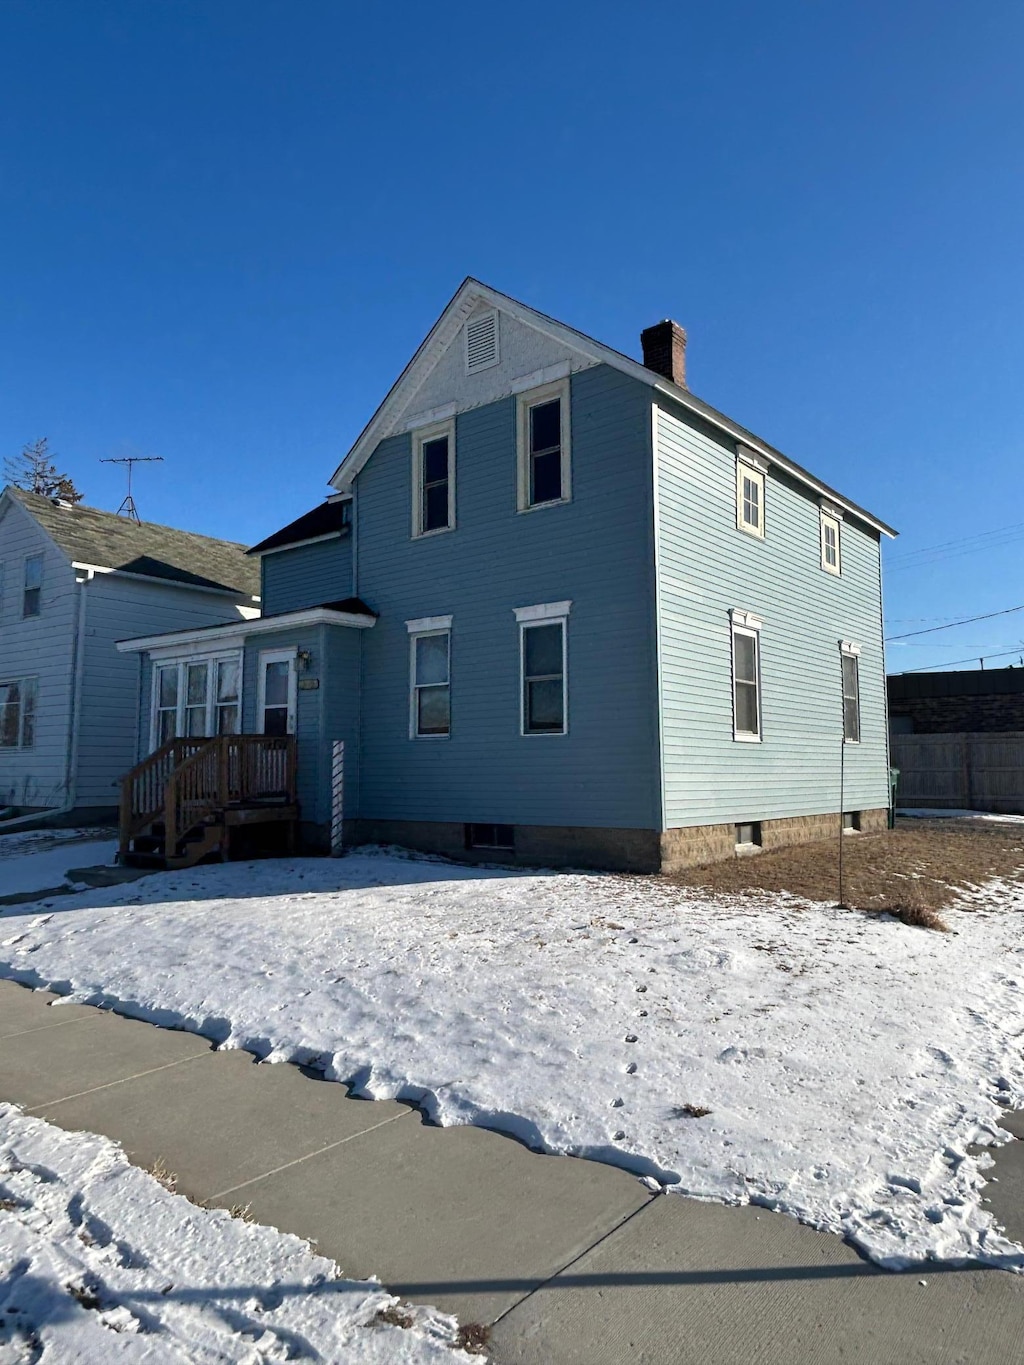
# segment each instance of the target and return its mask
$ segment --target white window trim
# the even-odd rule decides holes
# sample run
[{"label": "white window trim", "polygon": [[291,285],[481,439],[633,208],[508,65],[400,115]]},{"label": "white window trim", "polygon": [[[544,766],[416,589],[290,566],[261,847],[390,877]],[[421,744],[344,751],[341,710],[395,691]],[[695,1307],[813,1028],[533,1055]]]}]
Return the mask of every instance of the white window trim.
[{"label": "white window trim", "polygon": [[[742,447],[737,451],[736,464],[736,524],[738,529],[751,537],[761,540],[765,539],[767,463],[759,457]],[[743,481],[745,477],[756,481],[759,488],[759,527],[753,527],[743,519]]]},{"label": "white window trim", "polygon": [[286,732],[289,736],[295,734],[297,727],[297,668],[298,646],[284,648],[261,650],[258,656],[257,701],[256,724],[259,728],[257,733],[263,733],[265,701],[266,664],[274,662],[289,662]]},{"label": "white window trim", "polygon": [[[412,434],[412,474],[411,478],[412,498],[411,518],[412,522],[412,538],[417,539],[431,537],[453,531],[456,526],[455,480],[456,472],[455,419],[450,419],[415,429]],[[426,442],[447,436],[448,446],[447,475],[448,479],[448,525],[428,530],[423,530],[423,477],[422,448]]]},{"label": "white window trim", "polygon": [[[571,440],[570,381],[566,378],[518,394],[516,412],[517,450],[517,512],[524,513],[564,504],[571,501]],[[560,397],[560,448],[561,498],[530,504],[529,410],[533,407],[552,400]]]},{"label": "white window trim", "polygon": [[[527,738],[555,738],[569,735],[568,698],[568,633],[567,624],[571,601],[556,603],[514,609],[519,631],[519,658],[520,736]],[[563,722],[561,731],[530,731],[526,730],[525,665],[525,633],[532,626],[562,624],[562,698]]]},{"label": "white window trim", "polygon": [[[204,663],[215,670],[218,663],[224,661],[237,661],[239,672],[238,694],[239,728],[241,733],[243,713],[244,650],[222,650],[152,659],[151,675],[150,722],[150,753],[159,747],[158,718],[159,708],[159,677],[161,668],[174,667],[178,670],[178,683],[175,722],[176,737],[184,738],[180,733],[184,719],[185,703],[184,670],[187,665]],[[206,705],[206,726],[209,738],[216,733],[214,726],[217,711],[216,684],[208,686]]]},{"label": "white window trim", "polygon": [[[500,363],[500,326],[499,313],[497,309],[492,309],[488,311],[477,313],[468,318],[463,328],[464,338],[464,357],[466,374],[471,375],[479,373],[496,366]],[[469,337],[470,327],[487,320],[493,320],[494,330],[494,353],[493,357],[481,364],[471,365],[469,355]]]},{"label": "white window trim", "polygon": [[[836,577],[842,577],[841,517],[836,517],[833,513],[822,508],[820,512],[820,565],[822,570]],[[826,526],[834,527],[835,533],[836,555],[836,564],[832,565],[827,562],[826,553]]]},{"label": "white window trim", "polygon": [[[760,643],[760,636],[763,620],[752,613],[732,608],[730,612],[730,629],[729,640],[730,662],[731,700],[733,716],[733,738],[736,743],[761,743],[763,739],[763,694]],[[735,637],[738,633],[753,639],[755,644],[754,652],[758,729],[757,733],[737,730],[736,713]]]},{"label": "white window trim", "polygon": [[842,708],[843,738],[843,744],[859,745],[862,741],[862,726],[861,695],[859,669],[859,660],[861,653],[861,644],[850,641],[840,640],[839,645],[841,655],[857,659],[857,707],[858,739],[851,738],[846,736],[846,697],[842,666],[840,675]]},{"label": "white window trim", "polygon": [[21,676],[0,677],[0,686],[18,684],[21,690],[18,706],[18,741],[16,745],[0,746],[0,753],[11,753],[24,750],[34,750],[36,746],[35,738],[31,745],[26,746],[24,742],[25,701],[25,690],[28,685],[32,685],[34,702],[32,710],[35,723],[38,728],[39,704],[39,675],[30,674]]},{"label": "white window trim", "polygon": [[[451,739],[452,721],[451,697],[452,693],[452,671],[451,667],[452,649],[452,615],[406,621],[409,638],[409,739],[417,741],[446,741]],[[418,685],[416,679],[416,644],[419,639],[442,635],[447,636],[448,650],[449,727],[447,734],[421,734],[418,730]],[[422,684],[429,687],[433,684]]]}]

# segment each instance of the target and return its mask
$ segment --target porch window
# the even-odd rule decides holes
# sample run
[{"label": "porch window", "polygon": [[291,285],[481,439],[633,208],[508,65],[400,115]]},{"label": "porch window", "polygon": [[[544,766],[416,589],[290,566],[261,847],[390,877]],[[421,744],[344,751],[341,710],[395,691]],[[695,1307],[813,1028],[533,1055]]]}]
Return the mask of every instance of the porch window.
[{"label": "porch window", "polygon": [[216,733],[221,734],[240,734],[240,658],[217,660],[217,687],[216,702],[217,718]]},{"label": "porch window", "polygon": [[177,660],[158,663],[154,666],[152,716],[152,748],[156,749],[176,737],[205,737],[214,735],[240,733],[240,719],[242,656],[240,652],[210,658]]},{"label": "porch window", "polygon": [[30,678],[0,682],[0,748],[30,748],[34,746],[37,691],[37,679]]},{"label": "porch window", "polygon": [[179,664],[160,665],[156,670],[155,691],[156,702],[154,747],[158,748],[177,736],[178,690]]}]

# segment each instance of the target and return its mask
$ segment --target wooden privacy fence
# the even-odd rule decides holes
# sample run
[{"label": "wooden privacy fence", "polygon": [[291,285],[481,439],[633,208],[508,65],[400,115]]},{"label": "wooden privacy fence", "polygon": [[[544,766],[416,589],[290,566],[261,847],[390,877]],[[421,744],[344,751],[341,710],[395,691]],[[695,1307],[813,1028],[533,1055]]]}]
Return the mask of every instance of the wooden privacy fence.
[{"label": "wooden privacy fence", "polygon": [[896,803],[897,809],[930,806],[951,809],[970,809],[1002,813],[1024,813],[1024,732],[1005,732],[893,735],[890,742],[891,762],[900,772]]}]

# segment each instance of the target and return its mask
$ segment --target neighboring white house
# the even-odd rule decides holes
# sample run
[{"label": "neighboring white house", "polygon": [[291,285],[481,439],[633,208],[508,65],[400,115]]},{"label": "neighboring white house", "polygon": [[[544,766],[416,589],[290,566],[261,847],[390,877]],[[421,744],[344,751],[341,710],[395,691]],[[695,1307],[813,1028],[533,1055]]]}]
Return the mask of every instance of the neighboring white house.
[{"label": "neighboring white house", "polygon": [[[128,518],[7,487],[0,496],[0,808],[10,815],[43,812],[70,819],[101,819],[113,814],[118,803],[117,780],[135,763],[138,728],[138,661],[115,650],[114,641],[131,635],[237,621],[259,615],[259,569],[239,545]],[[197,675],[189,680],[192,706],[215,706],[219,700],[205,695],[211,681]]]}]

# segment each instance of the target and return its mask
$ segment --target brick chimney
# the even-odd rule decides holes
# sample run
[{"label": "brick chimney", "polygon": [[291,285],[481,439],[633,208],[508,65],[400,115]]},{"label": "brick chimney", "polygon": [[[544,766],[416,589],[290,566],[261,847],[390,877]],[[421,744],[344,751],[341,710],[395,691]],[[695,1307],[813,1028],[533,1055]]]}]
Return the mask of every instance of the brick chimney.
[{"label": "brick chimney", "polygon": [[681,387],[686,387],[685,368],[685,353],[687,338],[685,330],[676,322],[666,319],[644,330],[641,334],[644,367],[655,371]]}]

